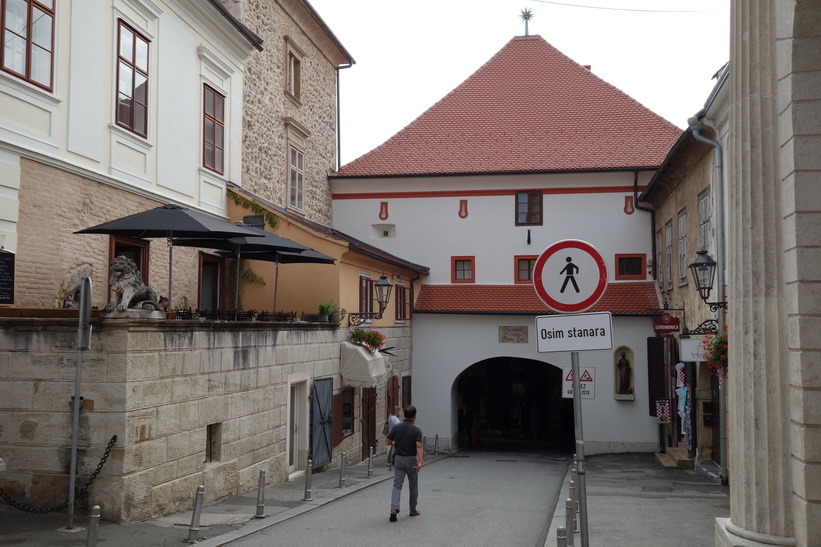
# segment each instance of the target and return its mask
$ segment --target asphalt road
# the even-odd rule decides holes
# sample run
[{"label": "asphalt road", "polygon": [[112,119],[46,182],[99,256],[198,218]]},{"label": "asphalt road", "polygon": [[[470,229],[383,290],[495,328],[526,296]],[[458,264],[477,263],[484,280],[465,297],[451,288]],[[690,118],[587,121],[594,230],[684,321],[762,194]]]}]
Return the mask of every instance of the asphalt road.
[{"label": "asphalt road", "polygon": [[422,514],[417,517],[408,517],[407,483],[403,490],[402,509],[397,523],[388,522],[392,481],[385,481],[231,543],[232,546],[345,546],[382,545],[423,547],[428,546],[474,546],[543,547],[552,515],[570,460],[568,455],[559,453],[465,451],[454,457],[442,459],[424,467],[419,478],[419,509]]}]

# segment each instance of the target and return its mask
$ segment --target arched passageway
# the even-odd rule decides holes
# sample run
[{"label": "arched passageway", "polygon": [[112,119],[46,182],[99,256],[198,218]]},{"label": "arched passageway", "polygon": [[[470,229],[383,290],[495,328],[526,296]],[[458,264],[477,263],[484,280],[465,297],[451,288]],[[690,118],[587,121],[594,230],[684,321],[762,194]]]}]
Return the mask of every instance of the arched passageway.
[{"label": "arched passageway", "polygon": [[459,448],[474,447],[493,449],[563,449],[572,450],[574,442],[574,424],[572,399],[562,399],[562,369],[543,362],[528,359],[505,357],[496,357],[477,362],[461,373],[455,382],[456,407],[458,428],[458,444]]}]

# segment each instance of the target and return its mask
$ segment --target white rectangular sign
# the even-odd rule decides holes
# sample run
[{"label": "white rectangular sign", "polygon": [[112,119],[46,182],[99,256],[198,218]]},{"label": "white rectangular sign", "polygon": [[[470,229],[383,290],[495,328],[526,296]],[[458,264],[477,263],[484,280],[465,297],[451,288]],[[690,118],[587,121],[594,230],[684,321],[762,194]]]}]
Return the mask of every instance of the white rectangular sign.
[{"label": "white rectangular sign", "polygon": [[[580,398],[595,399],[595,368],[580,368]],[[572,366],[565,366],[563,369],[563,385],[562,398],[573,398]]]},{"label": "white rectangular sign", "polygon": [[612,349],[612,318],[610,312],[596,312],[592,313],[566,314],[543,316],[537,316],[536,321],[537,349],[539,353],[594,350],[607,350]]},{"label": "white rectangular sign", "polygon": [[680,360],[683,362],[689,362],[706,361],[706,351],[703,346],[704,338],[687,338],[681,337],[679,341]]}]

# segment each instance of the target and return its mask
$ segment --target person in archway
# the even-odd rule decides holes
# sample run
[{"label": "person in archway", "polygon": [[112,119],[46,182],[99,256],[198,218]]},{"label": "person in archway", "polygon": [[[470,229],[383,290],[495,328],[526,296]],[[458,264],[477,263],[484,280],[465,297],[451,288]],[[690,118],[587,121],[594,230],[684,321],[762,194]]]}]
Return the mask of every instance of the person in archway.
[{"label": "person in archway", "polygon": [[403,409],[404,421],[396,425],[388,434],[388,443],[396,448],[396,454],[394,462],[394,477],[391,500],[390,522],[396,522],[400,507],[401,493],[405,478],[407,475],[409,487],[409,495],[410,517],[417,516],[421,514],[417,509],[418,493],[418,474],[422,467],[424,456],[423,434],[421,429],[415,425],[417,410],[414,406],[408,405]]},{"label": "person in archway", "polygon": [[564,274],[566,276],[559,293],[564,293],[567,286],[568,282],[572,283],[576,293],[580,292],[579,288],[575,280],[575,274],[579,272],[579,268],[572,261],[571,256],[566,258],[567,265],[561,270],[560,274]]}]

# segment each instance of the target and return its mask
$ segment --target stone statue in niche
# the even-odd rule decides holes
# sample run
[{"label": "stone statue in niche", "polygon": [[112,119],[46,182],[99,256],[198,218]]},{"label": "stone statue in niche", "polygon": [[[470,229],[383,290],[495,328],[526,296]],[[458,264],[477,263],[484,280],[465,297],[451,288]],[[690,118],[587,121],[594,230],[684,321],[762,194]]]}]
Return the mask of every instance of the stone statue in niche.
[{"label": "stone statue in niche", "polygon": [[110,267],[111,273],[109,282],[112,289],[112,299],[105,307],[105,311],[132,309],[141,309],[157,311],[164,310],[157,302],[157,295],[154,289],[143,283],[141,274],[134,261],[124,256],[117,256],[111,263]]},{"label": "stone statue in niche", "polygon": [[616,364],[619,374],[618,394],[632,394],[631,385],[631,373],[632,369],[629,361],[626,356],[626,352],[622,351],[619,359]]}]

